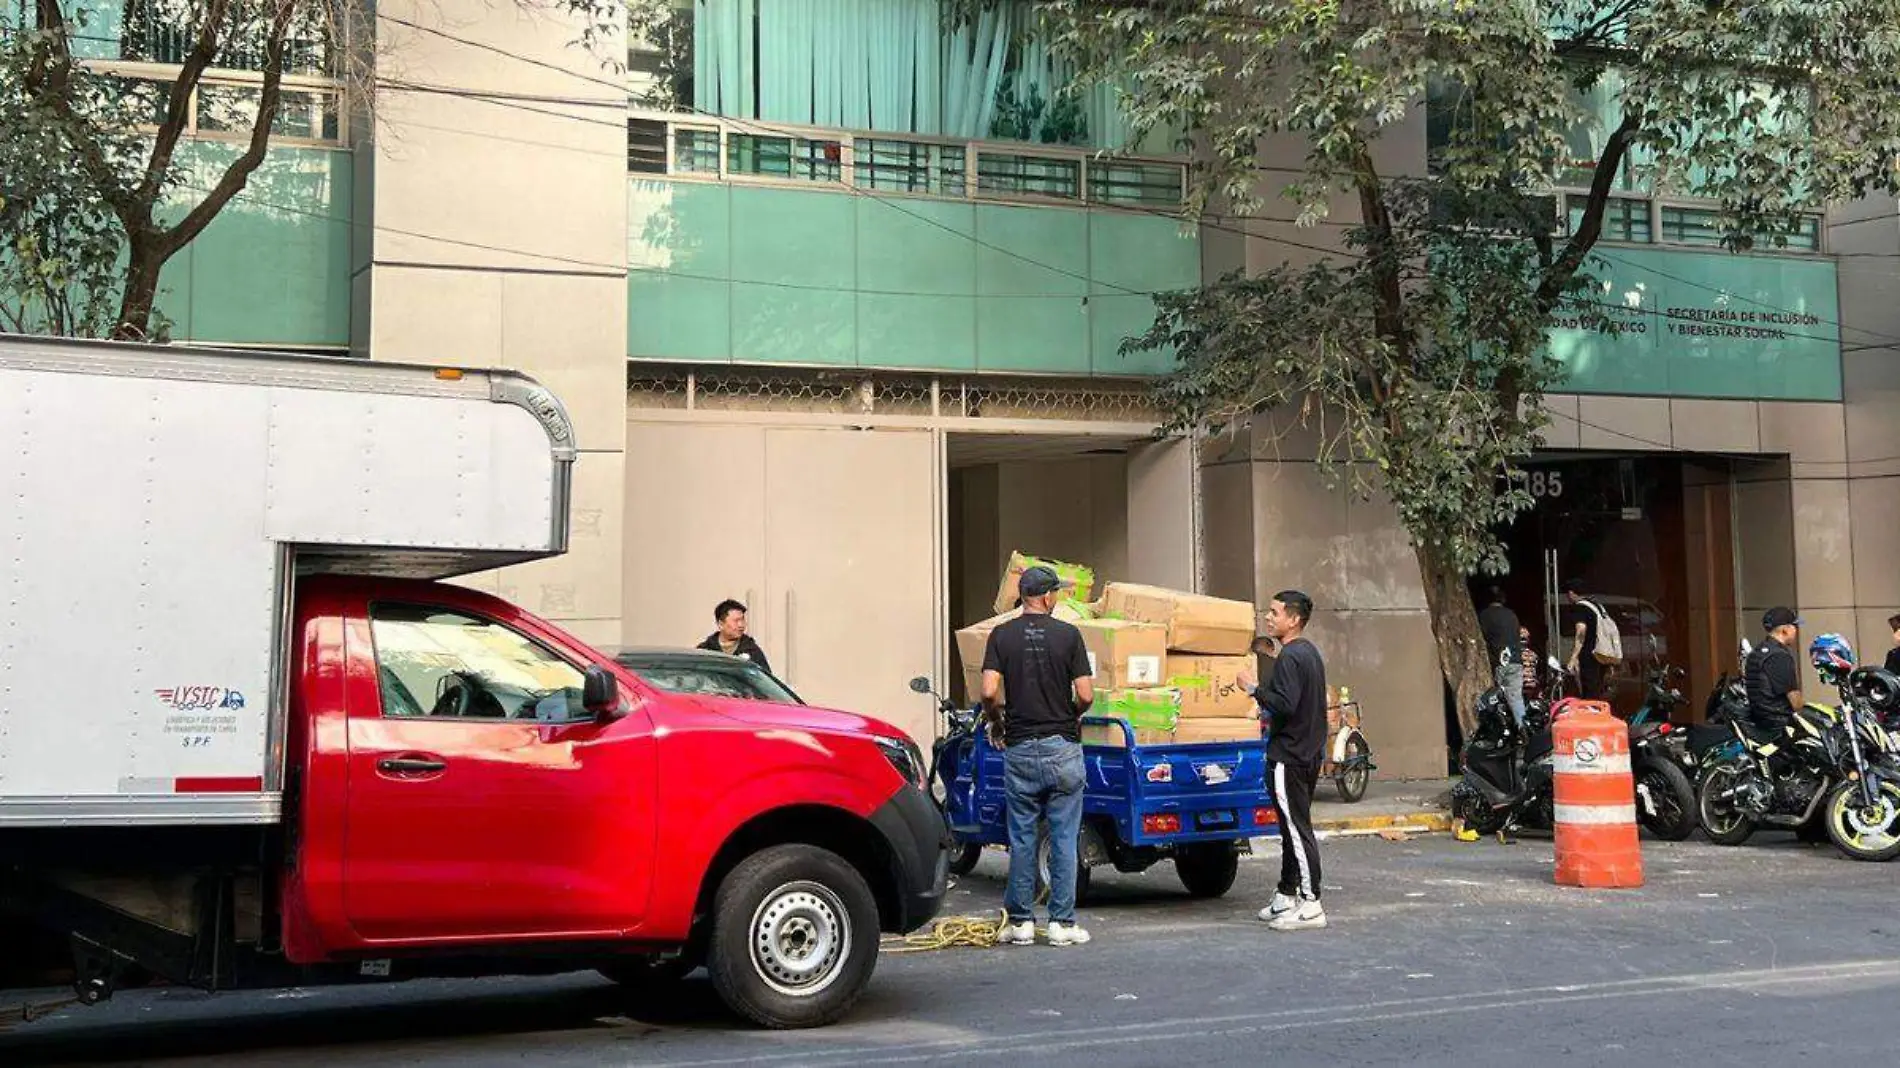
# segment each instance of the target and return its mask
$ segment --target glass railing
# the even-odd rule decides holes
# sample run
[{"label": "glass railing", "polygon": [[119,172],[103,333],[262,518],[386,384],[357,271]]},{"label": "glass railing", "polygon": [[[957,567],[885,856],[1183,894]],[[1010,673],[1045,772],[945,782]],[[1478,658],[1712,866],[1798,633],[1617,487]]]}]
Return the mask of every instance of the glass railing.
[{"label": "glass railing", "polygon": [[[348,139],[342,85],[326,78],[286,74],[281,84],[278,114],[272,125],[272,144],[341,145]],[[262,90],[262,74],[233,70],[205,71],[194,93],[184,136],[212,140],[248,140],[256,118]],[[144,121],[137,123],[140,129],[155,129],[162,120],[177,67],[151,62],[93,60],[86,64],[93,69],[113,76],[113,83]]]},{"label": "glass railing", "polygon": [[1171,211],[1183,205],[1186,168],[1179,160],[1128,157],[1062,146],[842,131],[635,111],[628,118],[628,166],[631,173],[725,180],[821,184],[893,193],[949,198],[1117,205]]}]

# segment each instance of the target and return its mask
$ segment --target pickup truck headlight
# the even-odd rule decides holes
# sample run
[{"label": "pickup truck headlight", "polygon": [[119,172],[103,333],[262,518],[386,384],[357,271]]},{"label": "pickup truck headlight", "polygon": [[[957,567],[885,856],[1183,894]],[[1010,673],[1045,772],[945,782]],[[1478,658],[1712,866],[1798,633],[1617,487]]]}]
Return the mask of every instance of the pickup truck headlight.
[{"label": "pickup truck headlight", "polygon": [[920,748],[908,738],[888,738],[879,736],[874,739],[885,757],[897,771],[908,783],[921,789],[925,787],[926,765]]}]

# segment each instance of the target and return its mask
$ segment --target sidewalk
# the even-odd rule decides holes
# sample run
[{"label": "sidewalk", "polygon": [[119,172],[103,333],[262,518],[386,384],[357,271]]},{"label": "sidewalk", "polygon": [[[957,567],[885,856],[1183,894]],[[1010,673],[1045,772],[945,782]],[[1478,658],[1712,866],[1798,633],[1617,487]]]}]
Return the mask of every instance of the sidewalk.
[{"label": "sidewalk", "polygon": [[1322,836],[1373,834],[1383,830],[1401,830],[1417,833],[1450,831],[1450,812],[1438,806],[1455,781],[1450,779],[1391,781],[1374,780],[1369,786],[1365,797],[1356,803],[1342,803],[1331,780],[1321,780],[1312,808],[1314,828]]}]

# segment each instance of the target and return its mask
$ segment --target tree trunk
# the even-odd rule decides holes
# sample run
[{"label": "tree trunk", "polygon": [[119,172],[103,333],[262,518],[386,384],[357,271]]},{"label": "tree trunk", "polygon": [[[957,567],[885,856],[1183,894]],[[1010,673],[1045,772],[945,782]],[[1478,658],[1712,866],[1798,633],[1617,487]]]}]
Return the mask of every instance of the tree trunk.
[{"label": "tree trunk", "polygon": [[154,234],[130,236],[121,307],[112,334],[114,341],[151,341],[151,325],[162,268],[167,258]]},{"label": "tree trunk", "polygon": [[1416,553],[1443,676],[1453,689],[1459,723],[1468,738],[1475,726],[1475,710],[1479,697],[1495,683],[1469,588],[1467,576],[1430,546],[1419,545]]}]

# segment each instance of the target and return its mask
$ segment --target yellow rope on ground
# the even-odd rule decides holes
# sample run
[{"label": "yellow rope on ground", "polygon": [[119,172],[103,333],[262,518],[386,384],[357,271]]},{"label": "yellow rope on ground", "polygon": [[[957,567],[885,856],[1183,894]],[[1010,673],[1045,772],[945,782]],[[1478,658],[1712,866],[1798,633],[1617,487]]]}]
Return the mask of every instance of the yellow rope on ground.
[{"label": "yellow rope on ground", "polygon": [[988,948],[997,945],[1004,926],[1007,922],[1007,914],[999,910],[995,916],[960,916],[939,919],[927,929],[899,938],[884,939],[884,953],[904,953],[937,950],[960,947],[971,948]]}]

